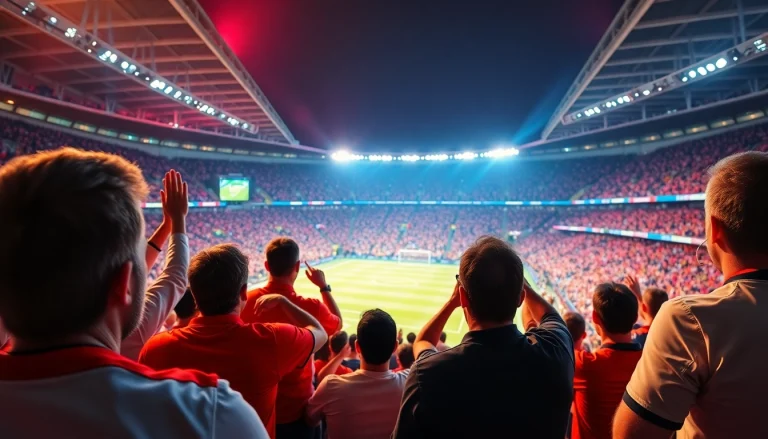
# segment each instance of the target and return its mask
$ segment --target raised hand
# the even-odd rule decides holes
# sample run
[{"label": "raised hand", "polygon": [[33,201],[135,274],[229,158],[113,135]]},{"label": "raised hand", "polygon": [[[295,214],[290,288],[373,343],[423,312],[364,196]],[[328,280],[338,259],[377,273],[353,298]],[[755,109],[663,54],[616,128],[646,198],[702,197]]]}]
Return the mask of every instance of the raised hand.
[{"label": "raised hand", "polygon": [[161,190],[161,198],[164,218],[170,221],[175,233],[184,233],[178,229],[185,229],[185,218],[188,212],[188,187],[187,183],[183,181],[181,174],[174,170],[170,170],[163,178],[163,190]]},{"label": "raised hand", "polygon": [[457,281],[454,287],[451,297],[448,302],[451,307],[455,309],[460,307],[461,306],[460,295],[460,284],[457,279]]},{"label": "raised hand", "polygon": [[315,285],[321,289],[327,287],[327,283],[326,281],[324,272],[321,270],[310,266],[306,260],[305,264],[307,268],[305,271],[307,278]]},{"label": "raised hand", "polygon": [[637,296],[638,300],[641,300],[642,293],[638,278],[632,275],[627,275],[625,278],[623,283]]}]

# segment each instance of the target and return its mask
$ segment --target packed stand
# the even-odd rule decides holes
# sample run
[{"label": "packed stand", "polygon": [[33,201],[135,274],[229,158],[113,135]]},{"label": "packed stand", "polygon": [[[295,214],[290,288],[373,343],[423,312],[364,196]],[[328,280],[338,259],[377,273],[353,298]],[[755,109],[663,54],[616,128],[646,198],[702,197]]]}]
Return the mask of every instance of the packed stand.
[{"label": "packed stand", "polygon": [[659,233],[700,238],[704,238],[704,209],[700,202],[685,206],[655,206],[620,208],[589,208],[563,209],[557,212],[557,223],[560,225],[586,227],[609,228],[613,229]]}]

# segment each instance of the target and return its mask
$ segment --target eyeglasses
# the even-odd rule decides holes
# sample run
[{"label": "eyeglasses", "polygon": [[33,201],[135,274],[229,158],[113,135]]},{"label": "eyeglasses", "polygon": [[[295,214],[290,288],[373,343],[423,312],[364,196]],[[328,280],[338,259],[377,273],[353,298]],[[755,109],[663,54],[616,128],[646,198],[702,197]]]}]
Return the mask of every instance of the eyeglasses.
[{"label": "eyeglasses", "polygon": [[456,281],[459,281],[459,274],[456,274],[455,277]]}]

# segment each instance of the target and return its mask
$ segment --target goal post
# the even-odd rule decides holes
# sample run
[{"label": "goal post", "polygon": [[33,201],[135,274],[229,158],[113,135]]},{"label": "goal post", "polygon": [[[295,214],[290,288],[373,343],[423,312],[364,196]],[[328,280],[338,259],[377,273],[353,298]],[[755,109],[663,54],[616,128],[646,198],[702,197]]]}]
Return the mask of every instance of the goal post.
[{"label": "goal post", "polygon": [[432,251],[427,250],[411,249],[400,249],[397,253],[397,263],[406,262],[421,262],[431,264],[432,260]]}]

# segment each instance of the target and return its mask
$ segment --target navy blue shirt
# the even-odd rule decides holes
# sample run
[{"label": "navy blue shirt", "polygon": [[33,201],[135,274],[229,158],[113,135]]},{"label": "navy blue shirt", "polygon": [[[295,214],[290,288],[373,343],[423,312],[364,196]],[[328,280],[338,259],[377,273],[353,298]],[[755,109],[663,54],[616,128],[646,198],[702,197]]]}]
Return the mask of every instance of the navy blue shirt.
[{"label": "navy blue shirt", "polygon": [[574,362],[572,340],[561,317],[556,314],[547,314],[538,327],[523,335],[514,324],[487,330],[469,332],[458,346],[442,352],[430,351],[423,352],[412,367],[405,388],[398,421],[393,434],[394,439],[415,438],[477,438],[508,437],[561,439],[565,437],[573,394]]}]

